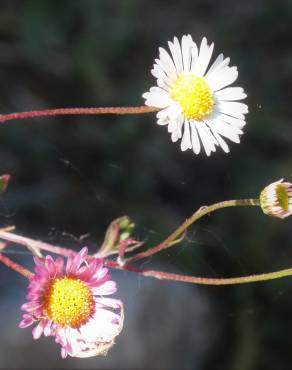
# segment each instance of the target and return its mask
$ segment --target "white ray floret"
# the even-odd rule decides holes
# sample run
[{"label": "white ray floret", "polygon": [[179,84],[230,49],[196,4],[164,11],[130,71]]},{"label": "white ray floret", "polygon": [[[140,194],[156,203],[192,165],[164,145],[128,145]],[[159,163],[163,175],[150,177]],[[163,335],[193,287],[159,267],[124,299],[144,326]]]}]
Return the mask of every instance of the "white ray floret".
[{"label": "white ray floret", "polygon": [[245,116],[248,112],[248,106],[239,101],[247,97],[242,87],[229,87],[238,77],[237,67],[229,67],[230,59],[220,54],[208,69],[215,44],[208,45],[208,41],[204,37],[199,48],[189,35],[184,35],[180,42],[175,36],[172,42],[168,42],[170,53],[163,48],[159,48],[159,58],[155,60],[151,73],[157,80],[157,86],[151,87],[149,91],[143,94],[147,106],[155,107],[160,109],[157,114],[157,124],[167,126],[173,142],[180,140],[181,151],[192,149],[195,154],[199,154],[203,148],[208,157],[219,145],[225,153],[229,152],[229,148],[225,140],[226,138],[236,143],[240,143],[240,137],[243,133],[242,129],[245,124]]}]

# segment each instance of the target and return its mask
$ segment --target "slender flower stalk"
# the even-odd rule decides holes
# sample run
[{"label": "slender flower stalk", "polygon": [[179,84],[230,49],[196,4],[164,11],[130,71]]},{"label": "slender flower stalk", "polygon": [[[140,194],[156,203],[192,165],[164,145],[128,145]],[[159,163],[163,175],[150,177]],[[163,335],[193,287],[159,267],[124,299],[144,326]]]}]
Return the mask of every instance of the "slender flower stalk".
[{"label": "slender flower stalk", "polygon": [[[104,260],[104,266],[110,268],[131,272],[138,273],[146,277],[152,277],[161,280],[165,280],[183,282],[204,285],[216,286],[244,284],[272,280],[292,276],[292,268],[284,269],[273,272],[249,275],[245,276],[226,278],[212,278],[179,274],[170,273],[161,271],[143,269],[135,267],[125,263],[121,265],[121,263],[110,260]],[[0,254],[0,261],[10,268],[30,279],[33,275],[32,273],[2,254]],[[97,259],[89,255],[88,256],[88,263]],[[77,255],[76,251],[75,254],[70,254],[70,256]],[[55,250],[59,250],[58,246]],[[40,248],[43,246],[40,243]]]},{"label": "slender flower stalk", "polygon": [[32,239],[27,237],[21,236],[14,233],[9,232],[5,231],[2,229],[0,229],[0,239],[10,242],[18,244],[23,246],[30,250],[33,254],[38,256],[41,257],[41,250],[48,251],[52,253],[59,254],[66,257],[70,256],[72,253],[76,253],[76,252],[70,249],[57,246],[37,240]]},{"label": "slender flower stalk", "polygon": [[154,107],[142,106],[138,106],[136,107],[89,107],[81,108],[83,107],[71,108],[61,108],[53,109],[39,110],[20,112],[12,113],[8,114],[0,115],[0,122],[4,122],[12,120],[32,118],[53,116],[78,115],[89,115],[112,114],[122,115],[129,114],[139,114],[156,112],[160,109]]},{"label": "slender flower stalk", "polygon": [[224,278],[212,278],[196,276],[177,274],[165,272],[154,270],[149,270],[137,268],[129,265],[125,265],[121,266],[119,263],[109,260],[104,262],[107,267],[123,270],[131,272],[138,273],[146,277],[150,277],[162,280],[174,281],[204,285],[217,286],[222,285],[233,285],[250,283],[259,282],[277,279],[292,276],[292,268],[284,269],[273,272],[257,274],[242,276],[238,277]]},{"label": "slender flower stalk", "polygon": [[13,261],[9,258],[6,256],[2,254],[0,254],[0,262],[1,262],[8,267],[19,273],[25,277],[29,279],[30,278],[33,276],[33,273],[26,269],[22,266]]},{"label": "slender flower stalk", "polygon": [[193,283],[203,285],[217,285],[215,286],[224,285],[235,285],[249,283],[259,282],[277,279],[292,276],[292,268],[272,272],[245,276],[229,278],[209,278],[184,275],[168,273],[158,271],[150,270],[143,271],[142,274],[143,276],[152,277],[162,280],[168,280],[182,282]]},{"label": "slender flower stalk", "polygon": [[239,200],[230,200],[221,202],[208,206],[202,207],[198,210],[161,243],[149,249],[144,252],[139,253],[130,258],[126,259],[126,263],[134,262],[140,259],[148,257],[154,254],[171,246],[175,240],[181,236],[189,226],[204,216],[214,211],[224,208],[238,206],[260,206],[259,199],[241,199]]}]

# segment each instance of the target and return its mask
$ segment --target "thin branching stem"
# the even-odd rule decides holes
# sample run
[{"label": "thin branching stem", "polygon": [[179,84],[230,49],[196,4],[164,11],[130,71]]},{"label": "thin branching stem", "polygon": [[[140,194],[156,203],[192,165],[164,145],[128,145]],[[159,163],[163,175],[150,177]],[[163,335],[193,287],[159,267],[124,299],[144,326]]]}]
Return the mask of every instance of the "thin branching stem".
[{"label": "thin branching stem", "polygon": [[173,242],[183,234],[188,227],[201,218],[206,215],[216,210],[228,207],[241,206],[260,206],[259,199],[241,199],[237,200],[231,200],[219,202],[209,206],[204,206],[199,209],[180,226],[171,234],[163,241],[157,245],[133,256],[125,260],[127,263],[131,263],[140,259],[148,257],[152,255],[173,245]]}]

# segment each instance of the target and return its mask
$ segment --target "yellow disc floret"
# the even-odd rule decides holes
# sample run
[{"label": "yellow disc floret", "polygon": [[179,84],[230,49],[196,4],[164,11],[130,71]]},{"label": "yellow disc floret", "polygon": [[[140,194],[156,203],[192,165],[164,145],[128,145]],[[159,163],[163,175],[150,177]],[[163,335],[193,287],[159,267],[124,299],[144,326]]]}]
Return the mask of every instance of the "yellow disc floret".
[{"label": "yellow disc floret", "polygon": [[73,328],[77,328],[86,323],[88,320],[94,313],[94,299],[89,286],[79,279],[69,277],[55,278],[49,286],[44,296],[44,312],[48,317],[50,319],[61,326],[68,326]]},{"label": "yellow disc floret", "polygon": [[284,211],[288,211],[289,209],[289,199],[287,191],[285,187],[280,184],[279,184],[276,189],[276,192],[279,204],[283,209]]},{"label": "yellow disc floret", "polygon": [[194,73],[188,72],[190,73],[182,73],[176,80],[173,84],[171,88],[170,93],[171,98],[175,101],[180,105],[185,117],[189,119],[200,120],[206,117],[212,111],[214,103],[213,94],[211,90],[205,80],[201,77],[196,76]]}]

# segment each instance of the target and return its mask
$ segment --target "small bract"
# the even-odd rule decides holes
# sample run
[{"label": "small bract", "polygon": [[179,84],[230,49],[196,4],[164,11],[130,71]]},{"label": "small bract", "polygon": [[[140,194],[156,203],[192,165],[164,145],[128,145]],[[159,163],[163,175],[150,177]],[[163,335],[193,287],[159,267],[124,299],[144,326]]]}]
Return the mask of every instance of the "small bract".
[{"label": "small bract", "polygon": [[34,339],[38,339],[43,334],[47,336],[55,336],[55,341],[60,344],[62,357],[69,355],[73,357],[89,357],[104,354],[113,346],[115,337],[121,332],[123,325],[123,305],[120,300],[102,297],[112,294],[117,290],[115,282],[111,280],[107,269],[103,267],[103,260],[95,258],[87,262],[87,248],[83,248],[78,254],[69,256],[65,267],[63,258],[59,257],[55,260],[49,255],[44,258],[35,257],[35,275],[31,278],[28,288],[27,301],[21,308],[26,311],[19,325],[20,328],[25,328],[37,322],[37,326],[32,331]]},{"label": "small bract", "polygon": [[203,147],[207,156],[216,151],[217,146],[221,147],[225,152],[229,152],[229,148],[223,137],[235,142],[239,143],[245,121],[245,115],[248,111],[247,105],[237,101],[244,99],[246,95],[241,87],[229,87],[238,77],[237,67],[229,67],[230,59],[220,54],[208,69],[215,44],[208,45],[207,39],[203,38],[199,49],[190,35],[183,35],[181,43],[175,36],[173,42],[168,42],[170,54],[163,48],[159,48],[159,58],[155,59],[155,63],[151,72],[153,76],[157,78],[157,86],[151,87],[149,92],[143,94],[147,106],[161,108],[157,115],[159,125],[167,125],[173,142],[181,139],[181,151],[192,149],[197,155]]}]

